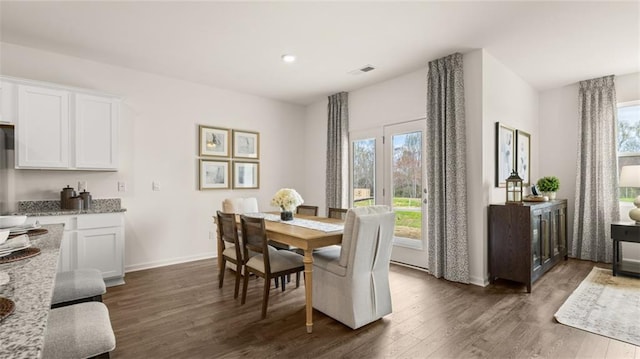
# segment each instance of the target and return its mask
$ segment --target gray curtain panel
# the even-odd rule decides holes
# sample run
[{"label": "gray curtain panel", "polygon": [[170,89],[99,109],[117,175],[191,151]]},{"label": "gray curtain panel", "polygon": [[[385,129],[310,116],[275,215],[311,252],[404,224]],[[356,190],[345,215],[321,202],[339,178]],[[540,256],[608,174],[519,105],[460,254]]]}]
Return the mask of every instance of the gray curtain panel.
[{"label": "gray curtain panel", "polygon": [[466,160],[466,145],[463,72],[463,56],[457,53],[446,57],[429,62],[427,102],[427,152],[428,244],[428,266],[431,273],[438,278],[443,277],[448,280],[465,283],[469,283],[469,263],[467,229]]},{"label": "gray curtain panel", "polygon": [[349,146],[348,139],[348,92],[342,92],[329,96],[328,111],[327,143],[326,174],[326,206],[336,208],[344,208],[348,207],[348,153]]},{"label": "gray curtain panel", "polygon": [[614,81],[614,75],[583,81],[579,85],[580,116],[578,160],[576,178],[576,190],[573,239],[570,247],[572,256],[582,259],[610,263],[612,259],[612,244],[610,226],[613,221],[619,220],[619,199],[616,137],[617,115],[617,105]]}]

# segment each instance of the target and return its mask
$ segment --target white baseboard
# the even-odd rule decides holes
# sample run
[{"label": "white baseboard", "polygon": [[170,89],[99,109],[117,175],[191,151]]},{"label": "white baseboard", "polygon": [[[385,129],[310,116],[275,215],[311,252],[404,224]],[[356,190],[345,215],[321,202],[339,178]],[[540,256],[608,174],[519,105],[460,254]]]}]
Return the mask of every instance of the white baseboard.
[{"label": "white baseboard", "polygon": [[[477,286],[486,287],[489,283],[488,279],[486,278],[481,278],[470,276],[469,280],[469,284],[475,285]],[[400,262],[395,261],[391,261],[392,264],[394,264],[414,269],[422,271],[429,273],[428,269],[415,266]]]},{"label": "white baseboard", "polygon": [[485,287],[489,285],[489,283],[488,278],[483,278],[472,276],[470,276],[470,284],[477,285],[475,286]]},{"label": "white baseboard", "polygon": [[129,265],[125,267],[125,273],[154,268],[183,263],[200,260],[204,259],[217,258],[217,252],[209,252],[207,253],[201,254],[174,258],[158,261],[143,263],[139,264]]}]

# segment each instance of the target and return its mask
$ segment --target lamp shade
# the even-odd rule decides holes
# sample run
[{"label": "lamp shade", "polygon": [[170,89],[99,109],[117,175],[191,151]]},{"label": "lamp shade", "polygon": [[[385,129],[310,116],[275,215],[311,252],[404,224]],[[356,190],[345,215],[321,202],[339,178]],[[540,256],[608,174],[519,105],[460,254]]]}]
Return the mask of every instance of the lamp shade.
[{"label": "lamp shade", "polygon": [[634,165],[632,166],[623,166],[621,172],[619,180],[619,187],[640,187],[640,165]]}]

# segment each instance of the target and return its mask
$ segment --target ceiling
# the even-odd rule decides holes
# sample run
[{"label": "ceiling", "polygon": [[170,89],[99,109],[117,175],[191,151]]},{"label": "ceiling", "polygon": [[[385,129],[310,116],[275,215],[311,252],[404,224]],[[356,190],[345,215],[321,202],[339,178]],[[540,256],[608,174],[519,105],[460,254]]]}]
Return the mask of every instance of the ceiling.
[{"label": "ceiling", "polygon": [[[482,48],[540,91],[610,74],[620,75],[640,71],[640,2],[555,2],[363,2],[186,2],[44,1],[4,1],[0,2],[0,39],[4,42],[36,48],[297,104],[307,105],[338,91],[350,91],[425,67],[429,61],[453,53]],[[283,63],[280,56],[285,53],[295,54],[299,60],[291,65]],[[371,64],[375,71],[354,75],[349,72]]]}]

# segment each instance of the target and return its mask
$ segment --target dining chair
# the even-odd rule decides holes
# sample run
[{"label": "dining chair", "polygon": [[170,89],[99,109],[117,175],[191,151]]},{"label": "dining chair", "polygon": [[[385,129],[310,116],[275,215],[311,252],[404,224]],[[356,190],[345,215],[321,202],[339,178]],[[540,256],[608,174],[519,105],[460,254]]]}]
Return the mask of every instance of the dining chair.
[{"label": "dining chair", "polygon": [[348,210],[349,209],[339,208],[330,208],[332,207],[328,208],[328,217],[338,219],[345,220],[346,214]]},{"label": "dining chair", "polygon": [[302,205],[301,205],[297,207],[296,212],[298,214],[313,216],[317,216],[318,210],[318,206]]},{"label": "dining chair", "polygon": [[224,248],[222,252],[222,262],[219,275],[219,288],[222,288],[223,284],[226,265],[226,262],[232,262],[235,266],[235,280],[234,299],[238,297],[239,287],[243,265],[243,257],[241,252],[242,248],[239,239],[236,221],[234,213],[224,213],[220,211],[217,211],[218,241],[218,245],[220,248]]},{"label": "dining chair", "polygon": [[387,205],[351,208],[347,213],[344,228],[342,246],[336,246],[320,251],[314,252],[312,291],[313,291],[313,307],[318,310],[352,328],[356,329],[391,313],[392,307],[389,283],[389,267],[395,221],[395,214]]},{"label": "dining chair", "polygon": [[[296,273],[296,288],[299,287],[300,277],[300,272],[304,270],[303,256],[287,250],[271,251],[268,248],[268,241],[265,228],[264,218],[249,217],[241,214],[241,222],[244,256],[248,257],[249,251],[253,251],[258,254],[249,258],[245,263],[245,271],[243,291],[241,303],[245,305],[248,285],[248,273],[252,273],[265,279],[262,306],[262,318],[266,318],[266,312],[268,303],[271,279],[283,278],[285,275]],[[284,279],[282,285],[284,291]]]}]

